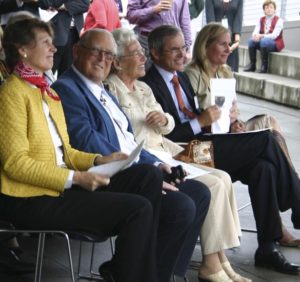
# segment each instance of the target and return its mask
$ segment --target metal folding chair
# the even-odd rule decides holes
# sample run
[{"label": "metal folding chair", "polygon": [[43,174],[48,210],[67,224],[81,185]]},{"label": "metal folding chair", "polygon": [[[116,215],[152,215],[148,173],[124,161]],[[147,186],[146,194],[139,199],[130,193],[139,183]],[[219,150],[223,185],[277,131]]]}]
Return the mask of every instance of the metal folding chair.
[{"label": "metal folding chair", "polygon": [[[35,275],[34,282],[41,282],[45,243],[45,238],[47,234],[56,235],[62,236],[66,241],[67,251],[68,255],[70,276],[72,282],[75,282],[75,277],[73,265],[72,255],[70,243],[70,238],[80,241],[79,251],[78,266],[78,273],[76,278],[82,278],[90,280],[104,281],[99,273],[94,273],[92,269],[94,258],[95,243],[100,242],[107,241],[108,237],[102,237],[94,235],[86,234],[79,232],[78,233],[73,231],[71,232],[56,230],[38,230],[16,229],[8,229],[0,227],[0,233],[15,234],[25,234],[23,233],[32,234],[38,234],[38,240],[36,261],[35,270]],[[91,257],[88,275],[81,273],[81,266],[82,244],[83,241],[91,242],[92,246]],[[113,255],[114,251],[114,247],[113,240],[114,239],[110,238],[110,247]]]}]

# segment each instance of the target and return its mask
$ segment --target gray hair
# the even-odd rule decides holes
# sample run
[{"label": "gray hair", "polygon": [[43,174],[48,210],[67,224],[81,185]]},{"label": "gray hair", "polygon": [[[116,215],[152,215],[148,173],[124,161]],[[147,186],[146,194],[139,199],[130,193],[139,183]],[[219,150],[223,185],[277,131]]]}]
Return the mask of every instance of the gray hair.
[{"label": "gray hair", "polygon": [[154,49],[158,50],[159,53],[163,53],[164,47],[166,37],[174,37],[183,32],[180,29],[175,26],[171,25],[162,25],[158,27],[151,31],[148,37],[148,42],[149,50]]},{"label": "gray hair", "polygon": [[90,40],[90,39],[95,33],[104,34],[111,38],[113,45],[113,50],[112,50],[115,55],[117,52],[117,46],[113,36],[112,33],[104,29],[96,28],[88,30],[81,36],[81,37],[78,43],[80,45],[86,45]]},{"label": "gray hair", "polygon": [[117,45],[117,51],[116,55],[118,59],[119,58],[123,56],[125,52],[125,48],[128,46],[133,42],[137,41],[138,39],[137,35],[130,29],[126,28],[119,28],[112,31],[112,33],[114,38]]}]

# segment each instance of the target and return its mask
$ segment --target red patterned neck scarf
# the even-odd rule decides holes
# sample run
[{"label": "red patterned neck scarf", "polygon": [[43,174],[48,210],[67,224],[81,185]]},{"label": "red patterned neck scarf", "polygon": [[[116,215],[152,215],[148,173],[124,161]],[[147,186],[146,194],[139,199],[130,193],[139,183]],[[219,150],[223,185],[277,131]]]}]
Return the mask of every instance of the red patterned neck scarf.
[{"label": "red patterned neck scarf", "polygon": [[35,71],[30,67],[25,65],[21,60],[15,67],[14,71],[23,79],[33,85],[34,85],[41,90],[42,95],[46,92],[48,96],[54,100],[58,101],[61,99],[56,94],[52,92],[48,83],[46,79],[43,74],[42,76]]}]

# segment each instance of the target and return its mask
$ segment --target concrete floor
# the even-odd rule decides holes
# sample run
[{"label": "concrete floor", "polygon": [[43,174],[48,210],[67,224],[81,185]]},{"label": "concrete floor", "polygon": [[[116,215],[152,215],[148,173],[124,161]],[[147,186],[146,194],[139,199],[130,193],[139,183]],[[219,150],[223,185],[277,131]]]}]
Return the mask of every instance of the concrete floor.
[{"label": "concrete floor", "polygon": [[[238,95],[239,105],[242,114],[241,118],[246,119],[256,114],[263,113],[268,113],[273,115],[279,120],[284,132],[293,161],[299,175],[300,173],[300,156],[299,152],[300,130],[300,110],[292,109],[264,101],[244,96]],[[261,282],[265,281],[280,282],[293,282],[300,281],[300,276],[295,276],[285,275],[272,271],[255,267],[253,258],[257,245],[255,233],[243,232],[240,248],[233,250],[228,250],[227,255],[233,266],[238,272],[252,279],[253,282]],[[43,270],[42,281],[47,282],[64,282],[71,281],[68,268],[68,262],[64,239],[56,237],[51,237],[46,239],[46,243],[45,258]],[[22,237],[20,240],[25,251],[26,259],[34,261],[36,248],[36,239],[29,237]],[[95,270],[104,261],[110,258],[109,244],[107,242],[102,244],[97,245],[96,253]],[[252,212],[251,205],[240,212],[240,217],[242,228],[246,228],[255,229],[255,225]],[[249,202],[247,186],[237,182],[235,184],[238,206],[240,207]],[[34,280],[34,275],[25,275],[21,276],[0,274],[0,282],[30,282]],[[300,265],[300,248],[280,248],[286,257],[291,261]],[[287,212],[282,215],[284,222],[290,231],[300,239],[300,231],[295,231],[292,227],[290,219],[290,213]],[[75,268],[77,266],[78,248],[78,241],[72,241],[72,248]],[[197,271],[192,269],[188,271],[187,276],[190,282],[197,282]],[[192,260],[201,261],[201,250],[197,244]],[[85,252],[84,259],[84,267],[87,271],[88,258]],[[81,279],[77,281],[87,281]]]}]

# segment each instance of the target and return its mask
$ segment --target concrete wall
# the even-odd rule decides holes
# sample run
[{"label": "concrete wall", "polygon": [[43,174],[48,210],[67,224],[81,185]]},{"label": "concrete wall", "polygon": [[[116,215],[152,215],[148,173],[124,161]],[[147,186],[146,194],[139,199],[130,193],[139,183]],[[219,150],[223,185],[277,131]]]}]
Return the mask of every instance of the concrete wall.
[{"label": "concrete wall", "polygon": [[[300,51],[300,20],[298,21],[293,21],[285,22],[284,25],[284,33],[283,31],[285,45],[285,49],[288,50],[296,51]],[[253,31],[254,27],[255,26],[244,26],[242,30],[241,45],[247,45],[247,41],[250,37]]]}]

